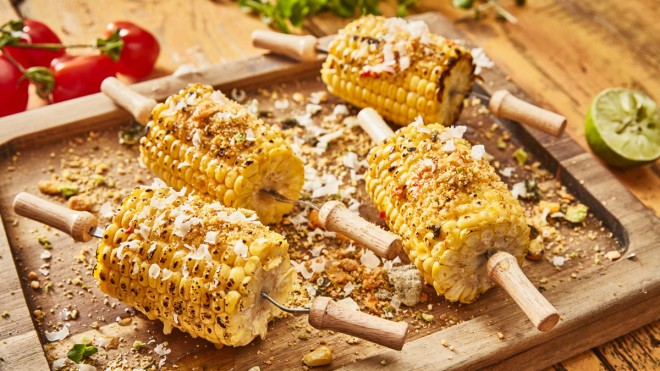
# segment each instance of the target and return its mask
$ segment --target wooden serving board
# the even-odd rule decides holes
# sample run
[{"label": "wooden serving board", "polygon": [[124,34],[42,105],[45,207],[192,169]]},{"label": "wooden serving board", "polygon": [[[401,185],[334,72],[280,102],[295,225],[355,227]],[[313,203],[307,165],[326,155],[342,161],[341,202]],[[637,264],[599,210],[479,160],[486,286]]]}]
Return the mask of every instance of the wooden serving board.
[{"label": "wooden serving board", "polygon": [[[166,340],[171,351],[163,367],[177,365],[180,369],[243,370],[254,366],[273,370],[302,368],[301,357],[320,343],[332,347],[335,359],[328,368],[373,369],[407,369],[542,368],[626,333],[658,318],[660,303],[660,263],[658,219],[615,180],[610,177],[602,165],[567,136],[555,138],[510,122],[500,122],[474,106],[465,110],[460,121],[469,124],[468,138],[482,143],[503,167],[513,165],[511,151],[521,145],[576,197],[590,208],[590,218],[577,229],[565,222],[558,225],[569,252],[577,254],[560,269],[547,261],[527,262],[523,269],[535,285],[544,287],[544,294],[563,316],[556,329],[546,334],[536,330],[501,289],[493,289],[469,306],[447,303],[425,287],[428,300],[400,316],[413,325],[409,340],[400,353],[362,341],[356,343],[347,336],[309,329],[305,316],[275,319],[265,340],[256,340],[246,347],[216,349],[209,343],[176,331],[165,337],[160,323],[134,314],[128,326],[121,326],[115,319],[133,314],[125,306],[99,292],[91,275],[95,242],[76,244],[68,237],[13,215],[11,201],[19,191],[37,192],[37,181],[50,178],[49,171],[60,172],[60,162],[72,163],[76,158],[104,160],[112,164],[107,176],[116,180],[115,189],[130,187],[137,182],[150,183],[151,175],[137,166],[137,148],[117,144],[117,134],[131,118],[102,95],[98,94],[0,119],[0,218],[0,312],[8,312],[0,320],[0,369],[47,369],[54,359],[63,358],[73,343],[115,336],[123,340],[118,351],[104,350],[96,356],[97,366],[134,367],[155,367],[161,359],[150,352],[129,350],[136,339],[150,349]],[[228,93],[234,88],[245,89],[250,97],[261,97],[260,87],[290,96],[296,91],[304,94],[325,89],[317,77],[321,61],[303,64],[270,55],[217,66],[185,76],[160,78],[133,86],[137,91],[161,100],[192,82],[210,83]],[[40,281],[56,283],[50,291],[31,289],[27,274],[44,266],[37,235],[46,235],[53,246],[47,277],[39,274]],[[497,68],[482,72],[487,91],[505,88],[524,98],[524,92],[510,84]],[[364,139],[350,144],[341,139],[325,155],[328,161],[341,163],[342,150],[349,146],[363,158],[370,144]],[[434,32],[454,38],[460,38],[453,26],[436,14],[421,15]],[[71,335],[63,341],[48,343],[44,334],[62,323],[68,323]],[[625,258],[594,264],[595,246],[601,251],[619,250]],[[491,127],[496,122],[513,136],[506,151],[498,151],[496,140],[502,129]],[[374,220],[374,209],[360,189],[355,196],[364,201],[360,212]],[[79,319],[65,321],[61,315],[65,307],[80,311]],[[434,315],[435,320],[428,324],[412,315],[420,311]],[[328,248],[346,248],[346,242],[327,239]],[[324,107],[324,115],[339,101],[332,97]],[[44,311],[44,321],[34,322],[34,310]],[[294,233],[289,226],[274,226],[281,233]],[[132,364],[116,363],[130,358]],[[76,262],[76,254],[87,258]],[[304,104],[291,107],[304,110]]]}]

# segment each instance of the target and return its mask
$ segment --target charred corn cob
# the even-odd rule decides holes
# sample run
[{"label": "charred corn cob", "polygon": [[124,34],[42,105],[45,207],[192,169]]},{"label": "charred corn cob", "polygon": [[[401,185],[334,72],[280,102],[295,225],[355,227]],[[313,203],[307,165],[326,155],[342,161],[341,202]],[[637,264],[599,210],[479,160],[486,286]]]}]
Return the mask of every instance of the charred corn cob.
[{"label": "charred corn cob", "polygon": [[147,125],[149,133],[140,140],[141,161],[169,185],[179,190],[184,187],[205,196],[209,201],[218,200],[226,206],[255,210],[263,223],[268,224],[279,221],[285,213],[291,211],[293,205],[277,201],[260,193],[261,189],[274,190],[288,198],[295,200],[299,198],[304,180],[303,162],[294,154],[282,135],[273,131],[239,104],[226,98],[222,93],[207,85],[193,84],[154,107],[151,120]]},{"label": "charred corn cob", "polygon": [[329,45],[327,58],[322,67],[321,76],[331,93],[360,108],[373,107],[385,118],[401,126],[407,125],[420,114],[426,122],[454,123],[460,114],[465,96],[471,89],[474,76],[474,66],[470,52],[452,41],[429,32],[424,21],[407,22],[403,19],[366,16],[348,24]]},{"label": "charred corn cob", "polygon": [[438,124],[425,126],[418,119],[416,123],[401,129],[381,144],[372,149],[368,156],[369,168],[365,175],[367,191],[391,229],[402,237],[404,250],[423,275],[426,282],[434,287],[437,293],[452,301],[470,303],[493,285],[486,272],[487,253],[499,251],[510,252],[521,265],[529,245],[529,229],[521,207],[487,161],[481,158],[483,147],[473,147],[462,137],[465,127],[447,128]]},{"label": "charred corn cob", "polygon": [[166,334],[175,327],[195,337],[199,336],[218,345],[240,346],[247,344],[257,336],[265,337],[268,321],[279,313],[279,309],[259,297],[263,290],[276,300],[286,302],[294,277],[287,250],[288,244],[283,237],[259,223],[253,210],[227,208],[218,202],[206,203],[194,195],[186,196],[183,189],[178,192],[168,187],[136,188],[123,202],[120,209],[106,229],[97,249],[97,262],[94,272],[101,290],[144,313],[148,318],[162,320]]}]

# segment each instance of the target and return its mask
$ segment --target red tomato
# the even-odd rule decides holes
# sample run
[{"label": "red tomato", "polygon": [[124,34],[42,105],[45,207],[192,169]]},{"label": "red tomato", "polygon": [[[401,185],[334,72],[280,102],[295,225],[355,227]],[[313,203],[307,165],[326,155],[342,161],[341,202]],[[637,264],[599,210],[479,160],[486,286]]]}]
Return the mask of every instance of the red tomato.
[{"label": "red tomato", "polygon": [[152,34],[146,30],[128,21],[118,21],[108,24],[106,29],[105,38],[109,37],[115,30],[119,30],[119,35],[124,42],[124,46],[117,64],[117,72],[130,77],[137,78],[142,78],[147,76],[153,69],[160,51],[160,47],[158,42]]},{"label": "red tomato", "polygon": [[92,55],[74,56],[67,55],[53,60],[51,66],[55,80],[55,87],[52,93],[52,98],[53,102],[59,102],[99,92],[101,83],[105,78],[115,76],[116,74],[116,67],[114,62],[108,57],[104,55]]},{"label": "red tomato", "polygon": [[[61,49],[57,51],[11,47],[5,47],[4,50],[18,61],[23,67],[27,68],[35,66],[43,66],[48,67],[52,60],[65,54],[65,50]],[[23,31],[27,36],[22,38],[22,41],[31,44],[53,43],[57,44],[61,44],[60,38],[46,25],[38,21],[28,19],[23,21]]]},{"label": "red tomato", "polygon": [[28,101],[28,89],[29,83],[27,79],[21,79],[23,73],[4,56],[0,55],[0,117],[23,111],[26,109]]}]

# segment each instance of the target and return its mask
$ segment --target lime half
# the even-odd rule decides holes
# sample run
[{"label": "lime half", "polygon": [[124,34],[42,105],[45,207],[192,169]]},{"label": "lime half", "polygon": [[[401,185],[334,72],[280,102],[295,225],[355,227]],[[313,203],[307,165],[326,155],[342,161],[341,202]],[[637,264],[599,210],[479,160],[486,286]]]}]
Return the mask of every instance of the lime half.
[{"label": "lime half", "polygon": [[608,88],[599,93],[594,99],[587,114],[585,125],[585,133],[587,141],[594,152],[610,165],[621,168],[628,168],[652,162],[660,157],[660,116],[658,112],[656,103],[648,96],[638,91],[621,88]]}]

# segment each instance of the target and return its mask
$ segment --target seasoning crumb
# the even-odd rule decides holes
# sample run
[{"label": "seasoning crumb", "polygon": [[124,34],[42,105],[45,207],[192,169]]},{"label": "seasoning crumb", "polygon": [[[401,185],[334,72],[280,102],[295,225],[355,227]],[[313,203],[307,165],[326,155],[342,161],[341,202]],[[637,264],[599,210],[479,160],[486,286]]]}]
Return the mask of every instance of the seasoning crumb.
[{"label": "seasoning crumb", "polygon": [[359,344],[360,340],[356,337],[352,337],[347,340],[347,343],[352,345]]},{"label": "seasoning crumb", "polygon": [[448,343],[446,339],[442,339],[440,343],[441,343],[442,346],[447,347],[448,347]]},{"label": "seasoning crumb", "polygon": [[40,289],[41,286],[39,281],[38,280],[34,280],[30,282],[30,284],[31,288],[35,290]]},{"label": "seasoning crumb", "polygon": [[304,364],[310,367],[320,366],[329,364],[333,361],[332,349],[326,346],[320,346],[313,351],[305,355],[302,360]]},{"label": "seasoning crumb", "polygon": [[132,317],[124,317],[126,318],[121,318],[117,321],[120,326],[127,326],[131,324],[132,322]]},{"label": "seasoning crumb", "polygon": [[611,261],[613,261],[617,260],[621,258],[621,254],[616,250],[615,250],[605,253],[605,258],[606,258]]},{"label": "seasoning crumb", "polygon": [[503,340],[505,337],[505,335],[501,332],[497,332],[497,337],[501,340]]}]

